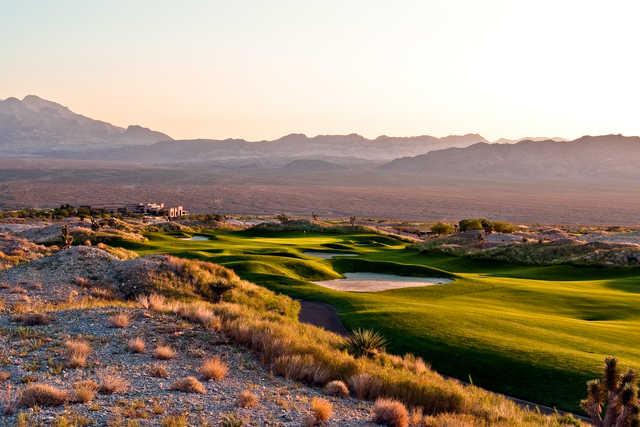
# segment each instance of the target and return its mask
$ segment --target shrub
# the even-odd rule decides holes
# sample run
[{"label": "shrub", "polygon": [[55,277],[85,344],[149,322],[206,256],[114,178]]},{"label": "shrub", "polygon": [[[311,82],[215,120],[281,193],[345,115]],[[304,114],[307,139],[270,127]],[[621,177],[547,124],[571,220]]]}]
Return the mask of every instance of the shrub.
[{"label": "shrub", "polygon": [[129,387],[129,383],[123,378],[118,375],[110,373],[104,373],[100,375],[100,385],[99,389],[100,393],[106,394],[123,393],[127,391]]},{"label": "shrub", "polygon": [[493,229],[494,231],[502,233],[513,233],[516,229],[516,228],[513,224],[503,221],[493,221],[492,223]]},{"label": "shrub", "polygon": [[143,339],[139,337],[137,337],[129,340],[127,344],[127,348],[132,352],[135,353],[143,353],[145,349],[145,343]]},{"label": "shrub", "polygon": [[239,394],[237,403],[239,407],[246,408],[250,408],[255,407],[258,401],[258,397],[255,394],[248,390],[244,390]]},{"label": "shrub", "polygon": [[170,415],[163,418],[161,422],[161,427],[189,427],[187,415],[181,414],[183,415]]},{"label": "shrub", "polygon": [[213,357],[205,360],[202,364],[199,371],[203,377],[207,380],[220,380],[224,378],[228,372],[228,368],[226,364],[217,357]]},{"label": "shrub", "polygon": [[155,349],[154,354],[155,358],[162,360],[168,360],[174,358],[176,353],[175,352],[170,346],[166,345],[158,345]]},{"label": "shrub", "polygon": [[130,318],[128,314],[124,313],[113,314],[109,319],[109,322],[112,327],[117,328],[125,328],[129,326],[130,324]]},{"label": "shrub", "polygon": [[83,380],[73,384],[74,395],[73,400],[76,402],[85,403],[93,400],[94,399],[99,388],[98,384],[92,380]]},{"label": "shrub", "polygon": [[155,293],[151,293],[148,297],[147,303],[150,309],[154,311],[161,312],[165,311],[166,307],[166,299],[161,295]]},{"label": "shrub", "polygon": [[170,389],[185,392],[202,394],[206,393],[205,386],[193,376],[189,376],[178,380],[172,385]]},{"label": "shrub", "polygon": [[464,219],[459,221],[459,231],[463,232],[465,231],[478,230],[482,230],[484,229],[483,224],[483,219]]},{"label": "shrub", "polygon": [[408,427],[409,423],[409,416],[406,408],[400,401],[389,399],[378,399],[375,403],[373,410],[374,420],[376,423],[391,427]]},{"label": "shrub", "polygon": [[220,427],[241,427],[245,425],[245,424],[242,419],[241,419],[235,414],[231,413],[227,413],[222,416],[220,423]]},{"label": "shrub", "polygon": [[61,406],[69,400],[69,396],[68,392],[48,384],[38,383],[31,383],[33,384],[28,384],[21,394],[19,401],[19,406],[23,407],[44,406]]},{"label": "shrub", "polygon": [[431,226],[431,232],[437,234],[441,235],[442,234],[450,234],[454,232],[456,228],[452,225],[448,223],[440,222],[438,222]]},{"label": "shrub", "polygon": [[6,381],[11,377],[11,373],[6,371],[0,371],[0,382],[2,382]]},{"label": "shrub", "polygon": [[91,348],[90,344],[86,341],[82,340],[67,340],[65,343],[67,354],[67,366],[73,368],[82,367],[86,366],[86,362],[87,358],[91,352]]},{"label": "shrub", "polygon": [[349,391],[347,385],[343,381],[335,380],[326,384],[324,389],[327,394],[335,396],[347,397],[349,395]]},{"label": "shrub", "polygon": [[149,369],[149,374],[154,377],[161,378],[168,378],[169,374],[167,368],[159,364],[153,364]]},{"label": "shrub", "polygon": [[349,384],[355,396],[360,399],[374,399],[379,397],[382,386],[381,381],[377,378],[367,373],[360,373],[349,378]]},{"label": "shrub", "polygon": [[332,415],[333,411],[333,407],[331,403],[327,400],[319,397],[314,397],[311,402],[311,410],[315,418],[316,422],[320,423],[328,421]]},{"label": "shrub", "polygon": [[356,356],[372,356],[383,350],[386,344],[385,338],[377,332],[370,330],[361,328],[354,330],[347,340],[348,349],[350,353]]}]

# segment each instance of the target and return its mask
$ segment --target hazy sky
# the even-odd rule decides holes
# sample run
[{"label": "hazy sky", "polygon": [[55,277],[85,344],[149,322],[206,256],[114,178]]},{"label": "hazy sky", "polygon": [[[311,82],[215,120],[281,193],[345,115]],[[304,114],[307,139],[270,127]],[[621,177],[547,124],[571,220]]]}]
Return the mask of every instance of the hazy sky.
[{"label": "hazy sky", "polygon": [[0,98],[33,94],[60,102],[77,112],[120,125],[135,123],[163,131],[177,138],[212,137],[274,138],[292,132],[314,134],[358,132],[366,136],[468,133],[476,131],[490,138],[529,136],[575,136],[606,133],[640,134],[640,42],[640,1],[531,0],[315,1],[135,1],[0,0]]}]

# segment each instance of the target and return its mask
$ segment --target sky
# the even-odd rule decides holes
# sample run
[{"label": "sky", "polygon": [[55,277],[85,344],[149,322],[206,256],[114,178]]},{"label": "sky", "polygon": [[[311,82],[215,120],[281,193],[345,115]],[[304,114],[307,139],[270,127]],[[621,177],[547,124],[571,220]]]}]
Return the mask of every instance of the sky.
[{"label": "sky", "polygon": [[61,103],[82,114],[119,125],[138,124],[168,133],[175,138],[221,138],[272,139],[289,133],[324,134],[359,133],[368,137],[478,133],[488,138],[538,136],[575,138],[586,134],[620,133],[640,136],[640,58],[638,54],[640,1],[543,0],[301,1],[198,1],[132,0],[126,1],[0,0],[0,98],[33,94]]}]

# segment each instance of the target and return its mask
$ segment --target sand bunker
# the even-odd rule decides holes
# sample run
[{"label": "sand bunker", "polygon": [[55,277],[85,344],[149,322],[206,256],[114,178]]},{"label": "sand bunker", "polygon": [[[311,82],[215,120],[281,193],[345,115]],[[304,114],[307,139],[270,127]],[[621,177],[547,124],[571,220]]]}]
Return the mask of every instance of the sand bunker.
[{"label": "sand bunker", "polygon": [[180,238],[181,240],[198,241],[205,241],[210,240],[210,238],[206,236],[199,235],[195,235],[187,238]]},{"label": "sand bunker", "polygon": [[396,289],[411,287],[419,287],[446,284],[452,282],[452,279],[431,277],[412,277],[389,274],[360,272],[356,273],[344,273],[345,278],[331,280],[314,282],[315,284],[336,290],[354,292],[375,292]]}]

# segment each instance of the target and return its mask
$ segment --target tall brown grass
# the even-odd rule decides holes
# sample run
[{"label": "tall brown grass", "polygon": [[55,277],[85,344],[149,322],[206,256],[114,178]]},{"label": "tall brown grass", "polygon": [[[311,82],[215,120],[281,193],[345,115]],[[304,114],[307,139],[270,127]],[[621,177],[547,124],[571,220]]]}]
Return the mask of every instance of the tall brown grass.
[{"label": "tall brown grass", "polygon": [[39,383],[33,383],[27,385],[20,395],[19,406],[23,407],[46,406],[60,406],[66,403],[70,397],[68,392],[49,384]]},{"label": "tall brown grass", "polygon": [[75,368],[82,367],[86,366],[87,358],[91,352],[91,348],[90,344],[86,341],[78,339],[73,339],[65,341],[66,353],[66,363],[68,367]]},{"label": "tall brown grass", "polygon": [[220,358],[216,357],[212,357],[205,360],[200,367],[199,371],[203,378],[207,380],[219,380],[223,379],[226,375],[228,371],[228,367]]}]

